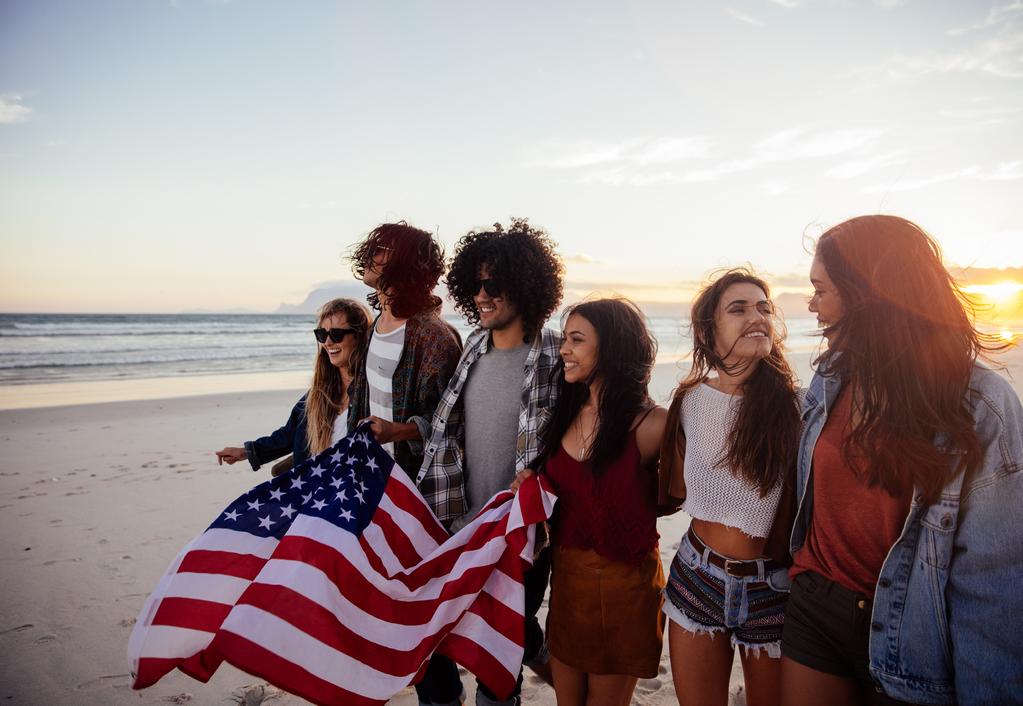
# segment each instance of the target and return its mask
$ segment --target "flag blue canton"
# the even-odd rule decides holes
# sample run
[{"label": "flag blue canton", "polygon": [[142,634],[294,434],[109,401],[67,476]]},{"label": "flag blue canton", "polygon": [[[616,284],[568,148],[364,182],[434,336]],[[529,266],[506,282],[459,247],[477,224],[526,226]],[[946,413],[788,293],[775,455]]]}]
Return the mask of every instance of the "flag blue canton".
[{"label": "flag blue canton", "polygon": [[299,514],[319,517],[357,535],[368,525],[381,499],[390,474],[396,464],[365,428],[353,436],[340,441],[333,447],[297,466],[287,473],[260,484],[231,503],[209,527],[248,532],[255,536],[281,538]]}]

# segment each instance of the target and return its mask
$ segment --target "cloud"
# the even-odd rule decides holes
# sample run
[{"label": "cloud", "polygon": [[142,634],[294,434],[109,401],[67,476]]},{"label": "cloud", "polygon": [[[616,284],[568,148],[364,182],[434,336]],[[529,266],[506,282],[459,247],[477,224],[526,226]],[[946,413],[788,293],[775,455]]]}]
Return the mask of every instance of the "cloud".
[{"label": "cloud", "polygon": [[842,180],[854,178],[884,168],[903,165],[907,161],[903,156],[903,152],[894,152],[846,162],[838,165],[827,172],[828,177]]},{"label": "cloud", "polygon": [[957,36],[972,32],[986,29],[1001,23],[1023,13],[1023,0],[1014,0],[1011,2],[994,6],[990,8],[987,16],[983,19],[970,25],[954,28],[947,30],[948,36]]},{"label": "cloud", "polygon": [[9,124],[25,122],[34,111],[30,108],[22,104],[23,96],[19,94],[11,93],[6,94],[0,94],[0,124]]},{"label": "cloud", "polygon": [[803,127],[784,130],[769,136],[754,145],[752,157],[725,161],[711,168],[691,171],[685,175],[685,180],[691,182],[713,181],[728,175],[751,170],[764,164],[805,159],[816,159],[836,156],[862,150],[869,146],[883,134],[885,130],[873,128],[849,128],[836,130],[812,131]]},{"label": "cloud", "polygon": [[728,14],[735,19],[741,22],[756,26],[764,26],[763,22],[749,15],[730,7],[727,10]]},{"label": "cloud", "polygon": [[602,261],[583,253],[578,253],[567,256],[564,256],[563,259],[566,263],[575,264],[593,265],[598,264],[603,264]]},{"label": "cloud", "polygon": [[926,188],[941,183],[960,180],[991,181],[1006,181],[1023,179],[1023,161],[1013,161],[1000,164],[992,170],[986,171],[975,165],[952,171],[921,178],[898,181],[892,184],[874,185],[863,189],[864,193],[884,193],[915,190]]},{"label": "cloud", "polygon": [[764,193],[770,196],[778,196],[786,193],[790,191],[790,187],[788,183],[777,181],[769,181],[762,184],[762,189]]},{"label": "cloud", "polygon": [[896,54],[880,64],[851,71],[845,76],[863,81],[867,85],[898,82],[935,74],[979,74],[1007,79],[1023,79],[1023,33],[1011,24],[1007,24],[995,35],[954,51],[921,53],[909,55]]},{"label": "cloud", "polygon": [[796,0],[769,0],[772,4],[788,9],[792,9],[798,7],[800,1]]},{"label": "cloud", "polygon": [[628,164],[644,166],[706,157],[710,152],[712,139],[701,136],[646,139],[635,138],[614,142],[604,142],[585,140],[565,142],[549,141],[536,145],[530,151],[524,166],[552,169],[575,169],[606,164],[623,165]]}]

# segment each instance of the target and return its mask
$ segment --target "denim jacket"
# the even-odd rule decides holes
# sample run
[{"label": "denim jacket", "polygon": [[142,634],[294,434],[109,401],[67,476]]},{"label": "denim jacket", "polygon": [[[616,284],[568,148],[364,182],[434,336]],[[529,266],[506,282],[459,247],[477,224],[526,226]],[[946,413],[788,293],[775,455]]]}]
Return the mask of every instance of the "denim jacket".
[{"label": "denim jacket", "polygon": [[[978,365],[974,368],[967,397],[983,452],[982,465],[966,478],[962,472],[945,486],[937,503],[925,505],[917,489],[902,531],[884,561],[876,588],[869,645],[870,671],[875,681],[892,698],[924,704],[1006,704],[1023,702],[1023,658],[1019,657],[1023,635],[1023,528],[1019,522],[1023,499],[1023,407],[1014,391],[999,374]],[[790,543],[793,554],[804,544],[812,519],[812,461],[815,444],[841,389],[842,380],[817,373],[812,380],[803,407],[804,429],[798,454],[797,483],[801,496]]]},{"label": "denim jacket", "polygon": [[286,423],[281,427],[272,433],[254,440],[244,442],[248,460],[253,470],[258,470],[262,464],[278,459],[289,453],[293,453],[293,465],[297,465],[310,457],[306,435],[307,425],[305,411],[306,395],[303,395],[295,405]]}]

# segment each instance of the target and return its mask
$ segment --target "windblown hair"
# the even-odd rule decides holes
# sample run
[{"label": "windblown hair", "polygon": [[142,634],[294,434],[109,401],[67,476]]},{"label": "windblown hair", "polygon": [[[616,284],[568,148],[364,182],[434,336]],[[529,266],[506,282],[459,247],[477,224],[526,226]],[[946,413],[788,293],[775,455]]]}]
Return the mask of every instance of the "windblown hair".
[{"label": "windblown hair", "polygon": [[[597,408],[598,426],[589,457],[594,474],[599,475],[621,454],[636,417],[644,409],[653,404],[648,392],[648,386],[657,351],[657,343],[647,328],[643,315],[635,304],[627,299],[597,299],[577,304],[563,314],[563,322],[573,315],[582,316],[595,328],[597,336],[597,360],[593,376],[602,380]],[[559,448],[563,437],[589,396],[588,382],[565,383],[561,361],[555,371],[560,380],[560,389],[554,411],[545,435],[545,459]]]},{"label": "windblown hair", "polygon": [[503,290],[503,296],[513,304],[523,320],[525,342],[531,341],[561,302],[563,291],[563,264],[555,249],[555,244],[542,229],[530,227],[526,219],[512,219],[511,225],[506,231],[500,223],[494,223],[493,231],[468,233],[459,241],[446,278],[448,289],[456,307],[474,327],[481,320],[473,298],[479,291],[478,278],[481,265],[487,265],[490,277],[496,280]]},{"label": "windblown hair", "polygon": [[[785,327],[775,313],[770,354],[762,360],[731,365],[716,351],[716,318],[723,295],[734,284],[747,283],[760,288],[769,299],[770,290],[766,282],[746,268],[734,268],[721,273],[700,291],[692,305],[690,326],[693,340],[692,366],[688,375],[674,391],[673,398],[679,401],[686,392],[707,380],[711,370],[731,372],[756,366],[742,386],[742,397],[729,438],[727,452],[718,463],[729,466],[732,472],[755,486],[763,498],[781,482],[786,482],[794,469],[801,427],[798,395],[793,373],[784,355]],[[677,427],[678,421],[669,419],[669,423]]]},{"label": "windblown hair", "polygon": [[863,468],[867,482],[895,495],[915,485],[930,504],[936,501],[943,487],[960,471],[974,471],[982,461],[982,452],[966,397],[976,359],[1006,346],[995,336],[981,333],[975,326],[975,305],[943,267],[939,245],[916,224],[895,216],[875,215],[853,218],[826,231],[816,243],[816,256],[837,288],[845,313],[827,329],[830,347],[815,362],[821,375],[836,376],[851,387],[853,406],[852,426],[843,446],[843,457]]},{"label": "windblown hair", "polygon": [[361,281],[373,264],[374,256],[379,249],[390,248],[390,258],[383,267],[374,292],[367,296],[367,301],[376,311],[381,309],[378,291],[385,292],[389,300],[387,304],[396,318],[409,318],[422,312],[437,309],[441,304],[441,299],[432,293],[444,271],[444,252],[430,233],[401,222],[382,224],[371,231],[367,237],[355,247],[350,256],[354,276]]},{"label": "windblown hair", "polygon": [[[311,385],[307,393],[305,405],[307,446],[312,456],[330,447],[336,417],[349,405],[348,390],[343,382],[340,370],[332,364],[323,346],[318,346]],[[356,342],[346,366],[348,374],[352,376],[358,351],[363,347],[369,334],[369,313],[364,305],[352,299],[339,298],[328,301],[318,311],[317,322],[321,324],[327,318],[334,315],[343,315],[347,319],[348,327],[356,330]]]}]

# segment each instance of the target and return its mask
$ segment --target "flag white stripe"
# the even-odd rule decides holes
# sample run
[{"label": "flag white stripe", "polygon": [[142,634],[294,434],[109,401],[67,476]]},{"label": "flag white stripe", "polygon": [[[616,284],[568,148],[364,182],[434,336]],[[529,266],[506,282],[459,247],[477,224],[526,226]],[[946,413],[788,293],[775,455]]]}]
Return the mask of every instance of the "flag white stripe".
[{"label": "flag white stripe", "polygon": [[180,659],[191,657],[209,645],[215,633],[180,627],[158,625],[148,627],[146,637],[138,654],[139,659],[151,658]]},{"label": "flag white stripe", "polygon": [[523,648],[513,642],[497,631],[480,616],[471,612],[465,614],[456,626],[451,630],[452,634],[457,634],[470,640],[478,645],[503,665],[518,667],[523,655]]},{"label": "flag white stripe", "polygon": [[[385,510],[392,520],[399,528],[420,556],[427,556],[439,546],[432,536],[430,532],[417,517],[398,506],[385,493],[379,505],[379,509]],[[396,471],[404,475],[403,471]]]},{"label": "flag white stripe", "polygon": [[403,625],[391,622],[366,612],[352,602],[319,570],[303,562],[273,559],[267,565],[255,582],[283,586],[307,598],[330,612],[347,628],[381,646],[402,651],[408,651],[417,645],[428,635],[434,634],[466,611],[476,599],[476,594],[463,595],[437,604],[428,621],[417,625]]},{"label": "flag white stripe", "polygon": [[251,582],[247,579],[219,574],[208,574],[184,572],[175,575],[164,593],[164,597],[190,598],[230,605],[234,604]]},{"label": "flag white stripe", "polygon": [[[448,583],[455,582],[469,569],[481,566],[492,566],[499,561],[507,546],[505,537],[501,535],[496,536],[477,549],[457,552],[458,557],[450,572],[446,575],[432,578],[416,590],[411,590],[400,581],[382,576],[371,566],[357,538],[348,531],[341,529],[322,519],[303,515],[293,523],[288,535],[308,538],[330,547],[353,565],[377,590],[397,600],[423,600],[437,598]],[[434,554],[448,553],[447,543]]]},{"label": "flag white stripe", "polygon": [[217,528],[211,528],[197,538],[185,551],[205,550],[210,551],[218,551],[252,555],[264,559],[269,559],[278,544],[278,540],[273,537],[264,538],[255,536],[243,531]]},{"label": "flag white stripe", "polygon": [[330,683],[344,686],[347,690],[368,698],[387,700],[411,682],[416,673],[397,676],[386,674],[372,668],[355,658],[334,649],[272,614],[250,605],[239,605],[234,608],[223,625],[222,630],[234,633],[255,643]]}]

